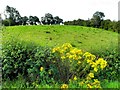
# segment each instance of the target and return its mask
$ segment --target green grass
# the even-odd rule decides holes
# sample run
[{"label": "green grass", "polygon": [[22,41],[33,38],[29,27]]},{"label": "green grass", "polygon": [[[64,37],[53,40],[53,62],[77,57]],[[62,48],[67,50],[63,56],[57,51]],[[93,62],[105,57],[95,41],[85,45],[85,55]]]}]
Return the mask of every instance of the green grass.
[{"label": "green grass", "polygon": [[118,81],[110,81],[106,80],[102,82],[101,85],[103,88],[120,88],[120,82]]},{"label": "green grass", "polygon": [[[13,81],[8,81],[10,80],[3,82],[2,87],[3,88],[10,88],[8,89],[13,88],[15,88],[19,90],[21,87],[21,89],[24,88],[32,88],[30,89],[36,88],[36,87],[31,85],[27,85],[27,84],[24,79],[20,77],[20,78],[17,79]],[[120,82],[116,81],[111,81],[105,80],[101,82],[101,83],[102,88],[111,88],[109,89],[113,88],[112,89],[114,88],[119,89],[120,87]],[[42,84],[37,85],[36,84],[37,88],[60,88],[62,84],[55,83],[54,85]],[[80,88],[80,87],[79,87],[74,83],[70,84],[72,83],[68,84],[69,88]],[[81,88],[85,88],[86,87],[82,87]],[[79,83],[78,81],[77,83]]]},{"label": "green grass", "polygon": [[39,26],[20,26],[6,27],[5,31],[4,29],[3,32],[3,41],[7,39],[9,39],[9,37],[18,38],[16,39],[22,40],[26,42],[32,42],[37,45],[46,46],[54,47],[55,46],[62,45],[64,43],[70,43],[74,46],[76,47],[92,53],[95,53],[106,52],[106,50],[112,51],[113,49],[118,47],[118,34],[114,32],[107,31],[102,29],[88,27],[76,26],[57,26],[59,25],[54,26],[50,25],[48,26],[41,25]]}]

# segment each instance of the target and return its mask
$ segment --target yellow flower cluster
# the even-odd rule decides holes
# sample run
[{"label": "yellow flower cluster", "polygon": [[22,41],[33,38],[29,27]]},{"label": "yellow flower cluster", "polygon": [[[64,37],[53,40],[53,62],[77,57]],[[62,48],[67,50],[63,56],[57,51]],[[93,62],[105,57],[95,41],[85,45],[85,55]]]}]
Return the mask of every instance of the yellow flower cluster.
[{"label": "yellow flower cluster", "polygon": [[86,60],[92,60],[90,61],[95,60],[96,56],[88,52],[84,53],[83,57],[84,56]]},{"label": "yellow flower cluster", "polygon": [[95,61],[96,57],[97,56],[90,54],[92,53],[87,52],[83,55],[87,61],[88,64],[89,62],[89,66],[90,64],[92,68],[93,67],[95,72],[97,72],[99,67],[99,65],[101,69],[105,68],[107,66],[107,62],[102,58],[99,58],[99,59]]},{"label": "yellow flower cluster", "polygon": [[107,66],[107,60],[106,62],[103,58],[99,58],[96,62],[98,64],[100,64],[100,68],[103,69]]},{"label": "yellow flower cluster", "polygon": [[57,48],[53,48],[52,52],[54,53],[55,52],[60,50],[60,47],[55,47]]},{"label": "yellow flower cluster", "polygon": [[89,88],[101,88],[100,83],[101,82],[97,80],[99,79],[94,79],[94,82],[89,84],[88,82],[87,87]]},{"label": "yellow flower cluster", "polygon": [[107,62],[104,60],[102,59],[104,58],[99,58],[98,60],[94,60],[96,59],[96,56],[88,52],[83,53],[82,50],[75,48],[73,48],[71,44],[67,43],[64,44],[60,47],[53,48],[52,52],[54,53],[57,52],[59,53],[62,60],[69,59],[71,63],[73,59],[74,60],[78,60],[77,63],[78,65],[81,64],[81,60],[83,56],[84,58],[87,62],[88,64],[89,62],[89,66],[90,64],[92,68],[93,66],[94,71],[97,72],[100,65],[101,70],[102,69],[103,69],[107,66]]},{"label": "yellow flower cluster", "polygon": [[87,75],[91,78],[94,78],[94,73],[90,73]]},{"label": "yellow flower cluster", "polygon": [[[70,67],[70,70],[73,70],[74,73],[79,72],[76,74],[81,73],[81,68],[84,68],[84,70],[90,69],[88,68],[91,67],[94,69],[89,72],[91,73],[88,73],[87,77],[85,77],[83,81],[78,84],[81,85],[86,84],[88,88],[101,88],[100,83],[101,82],[97,80],[99,79],[94,79],[94,75],[96,71],[97,72],[99,69],[103,69],[107,66],[107,62],[102,58],[96,59],[96,56],[88,52],[85,52],[85,54],[82,50],[75,48],[73,48],[72,45],[68,44],[70,43],[66,43],[64,44],[60,47],[53,48],[52,52],[54,53],[58,53],[55,55],[59,55],[63,62],[64,61],[68,61],[71,62],[66,64],[70,64],[69,66],[73,68],[75,65],[75,69],[71,69]],[[60,87],[63,88],[68,88],[68,85],[66,84],[64,84]],[[73,79],[74,81],[78,80],[79,76],[77,79],[77,76],[74,76]],[[76,71],[74,70],[77,69]],[[71,79],[70,80],[71,82]]]},{"label": "yellow flower cluster", "polygon": [[61,89],[63,89],[68,88],[68,85],[66,84],[62,84]]},{"label": "yellow flower cluster", "polygon": [[[65,58],[77,60],[82,58],[81,55],[83,54],[82,50],[76,49],[78,48],[73,48],[71,44],[67,43],[64,44],[60,47],[53,48],[52,52],[54,53],[57,52],[60,54],[62,60],[67,59]],[[78,64],[82,63],[80,61],[79,60]]]},{"label": "yellow flower cluster", "polygon": [[102,70],[107,66],[107,61],[106,61],[102,58],[100,58],[94,62],[89,63],[91,64],[91,67],[93,67],[95,72],[97,72],[99,67],[99,65]]},{"label": "yellow flower cluster", "polygon": [[94,73],[89,73],[86,78],[88,80],[92,80],[90,79],[94,78]]}]

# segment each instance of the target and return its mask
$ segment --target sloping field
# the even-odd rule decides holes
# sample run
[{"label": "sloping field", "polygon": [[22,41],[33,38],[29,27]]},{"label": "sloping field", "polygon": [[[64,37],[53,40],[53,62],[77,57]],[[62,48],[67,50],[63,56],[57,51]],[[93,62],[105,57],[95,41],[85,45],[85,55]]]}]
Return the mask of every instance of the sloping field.
[{"label": "sloping field", "polygon": [[102,29],[93,28],[89,27],[75,26],[51,26],[53,25],[49,26],[39,25],[41,26],[20,26],[6,27],[3,31],[3,41],[10,39],[10,37],[15,38],[28,42],[32,42],[37,45],[48,46],[52,47],[55,46],[62,45],[64,43],[70,43],[74,46],[89,52],[94,53],[106,52],[106,50],[110,51],[118,47],[118,34],[114,32],[107,31]]}]

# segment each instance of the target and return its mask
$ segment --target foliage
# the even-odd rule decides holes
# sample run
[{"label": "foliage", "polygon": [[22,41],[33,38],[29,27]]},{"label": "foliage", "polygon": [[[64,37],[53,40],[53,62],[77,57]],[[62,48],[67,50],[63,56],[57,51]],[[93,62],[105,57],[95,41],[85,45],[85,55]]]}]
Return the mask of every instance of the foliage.
[{"label": "foliage", "polygon": [[47,23],[47,25],[54,24],[59,24],[63,22],[63,19],[59,18],[59,16],[57,16],[53,17],[53,15],[49,13],[47,13],[46,12],[45,17],[41,17],[41,20],[42,24],[46,25]]},{"label": "foliage", "polygon": [[100,56],[104,57],[107,62],[108,62],[108,66],[101,72],[100,72],[97,74],[101,76],[97,77],[102,80],[106,78],[106,79],[114,81],[115,80],[120,80],[119,76],[120,78],[120,72],[119,74],[120,70],[120,59],[119,61],[120,58],[118,49],[113,49],[113,51],[112,52],[106,51],[107,52],[101,55]]},{"label": "foliage", "polygon": [[103,17],[105,17],[104,13],[102,12],[96,11],[93,15],[93,16],[91,20],[92,26],[95,27],[100,27],[101,21],[103,21]]},{"label": "foliage", "polygon": [[30,25],[37,25],[37,23],[40,23],[39,18],[36,16],[29,16],[29,20],[28,21]]},{"label": "foliage", "polygon": [[19,11],[14,8],[9,6],[6,6],[6,14],[7,12],[6,16],[6,20],[7,18],[9,19],[13,22],[15,23],[13,24],[9,24],[12,25],[17,25],[21,24],[21,16],[19,12],[17,12]]},{"label": "foliage", "polygon": [[34,56],[33,52],[34,53],[30,45],[28,49],[28,46],[25,46],[25,44],[21,42],[19,42],[12,40],[13,41],[4,42],[2,45],[2,59],[3,57],[2,63],[3,67],[2,68],[2,74],[4,75],[2,75],[5,80],[5,78],[8,79],[6,78],[12,79],[16,77],[17,77],[18,74],[21,74],[26,75],[27,73],[27,69],[26,60],[30,58],[31,55],[31,58],[33,54]]},{"label": "foliage", "polygon": [[113,31],[114,32],[118,32],[119,34],[120,30],[120,29],[119,25],[120,27],[119,21],[112,21],[109,19],[105,20],[103,19],[105,16],[103,12],[100,12],[98,11],[94,13],[92,18],[87,20],[78,19],[78,20],[69,21],[65,21],[64,24],[65,25],[72,25],[85,26],[90,27],[101,28],[107,30]]},{"label": "foliage", "polygon": [[2,24],[6,26],[10,26],[10,20],[8,19],[5,20],[4,21],[3,19]]},{"label": "foliage", "polygon": [[[44,84],[49,83],[54,83],[54,79],[56,79],[57,75],[57,71],[53,64],[51,62],[53,56],[51,55],[51,51],[50,49],[46,47],[42,47],[40,46],[38,47],[33,45],[33,43],[27,43],[14,39],[16,40],[8,41],[3,43],[2,54],[2,72],[3,80],[9,79],[12,80],[16,78],[19,74],[26,78],[25,80],[34,86],[34,83],[41,83],[43,82]],[[18,41],[20,42],[17,42]]]},{"label": "foliage", "polygon": [[22,75],[18,75],[17,79],[12,80],[12,81],[8,79],[7,80],[2,82],[2,89],[3,89],[7,88],[8,90],[8,88],[11,89],[15,88],[19,90],[22,88],[30,88],[30,87],[26,82],[23,76]]},{"label": "foliage", "polygon": [[[103,70],[107,65],[107,62],[102,58],[98,58],[97,60],[96,56],[88,52],[83,52],[82,50],[75,48],[74,48],[68,43],[66,43],[64,44],[60,47],[53,48],[53,49],[52,53],[53,52],[57,58],[53,60],[53,62],[58,65],[55,65],[58,67],[56,67],[58,71],[59,75],[58,73],[60,79],[65,83],[68,83],[69,79],[76,80],[77,80],[77,77],[83,80],[82,82],[86,84],[87,84],[88,89],[89,88],[101,88],[100,83],[98,80],[99,79],[94,79],[94,74],[98,72],[99,70]],[[91,81],[95,80],[94,81],[94,82]]]}]

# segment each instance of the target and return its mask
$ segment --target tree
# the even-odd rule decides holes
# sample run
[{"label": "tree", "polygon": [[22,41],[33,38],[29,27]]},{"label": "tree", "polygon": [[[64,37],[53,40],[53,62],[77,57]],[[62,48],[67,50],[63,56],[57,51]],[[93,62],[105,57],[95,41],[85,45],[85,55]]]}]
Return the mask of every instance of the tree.
[{"label": "tree", "polygon": [[101,21],[101,28],[104,29],[109,30],[107,29],[112,29],[111,23],[112,25],[112,23],[110,19],[106,19],[108,20]]},{"label": "tree", "polygon": [[47,13],[46,12],[45,17],[41,17],[41,20],[42,24],[49,24],[47,25],[54,24],[58,24],[63,23],[63,19],[59,18],[59,16],[57,16],[53,17],[53,15],[49,13]]},{"label": "tree", "polygon": [[45,16],[45,23],[49,25],[52,24],[53,24],[54,20],[53,22],[53,18],[52,14],[48,13],[46,13]]},{"label": "tree", "polygon": [[103,21],[103,19],[105,16],[103,12],[96,11],[93,15],[92,19],[91,20],[91,26],[96,27],[100,27],[101,21]]},{"label": "tree", "polygon": [[40,23],[39,18],[36,16],[29,16],[29,21],[30,25],[37,25],[37,23]]},{"label": "tree", "polygon": [[56,16],[52,19],[54,20],[54,24],[58,24],[63,23],[63,19],[59,18],[59,16]]},{"label": "tree", "polygon": [[33,16],[29,16],[29,24],[32,25],[34,24],[34,17]]},{"label": "tree", "polygon": [[39,18],[36,16],[32,17],[34,18],[34,24],[37,25],[37,23],[40,24]]},{"label": "tree", "polygon": [[23,17],[22,18],[22,25],[26,25],[28,20],[28,18],[29,17],[25,16]]},{"label": "tree", "polygon": [[46,24],[44,25],[48,24],[49,25],[54,23],[54,22],[52,14],[48,13],[47,14],[46,12],[45,17],[41,17],[41,20],[42,24]]},{"label": "tree", "polygon": [[[10,23],[10,25],[20,25],[21,23],[21,16],[19,12],[17,12],[19,11],[14,8],[9,6],[6,6],[6,10],[7,16],[6,14],[6,19],[7,19],[11,20],[9,21]],[[14,22],[15,23],[11,23],[10,21]]]}]

